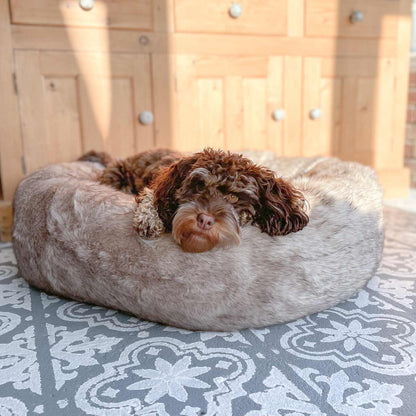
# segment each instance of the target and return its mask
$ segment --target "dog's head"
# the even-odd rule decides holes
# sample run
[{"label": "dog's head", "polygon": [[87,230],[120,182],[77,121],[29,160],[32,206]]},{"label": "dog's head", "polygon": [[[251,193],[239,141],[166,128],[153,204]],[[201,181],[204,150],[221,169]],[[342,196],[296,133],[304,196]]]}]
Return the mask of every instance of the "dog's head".
[{"label": "dog's head", "polygon": [[288,183],[276,177],[272,171],[256,165],[248,159],[233,153],[210,149],[206,149],[201,152],[184,158],[161,171],[153,184],[156,207],[167,231],[171,231],[174,239],[186,252],[201,252],[209,250],[216,246],[227,246],[238,244],[240,240],[240,225],[246,222],[251,222],[272,236],[283,235],[301,230],[308,222],[308,217],[304,210],[305,201],[301,193]]}]

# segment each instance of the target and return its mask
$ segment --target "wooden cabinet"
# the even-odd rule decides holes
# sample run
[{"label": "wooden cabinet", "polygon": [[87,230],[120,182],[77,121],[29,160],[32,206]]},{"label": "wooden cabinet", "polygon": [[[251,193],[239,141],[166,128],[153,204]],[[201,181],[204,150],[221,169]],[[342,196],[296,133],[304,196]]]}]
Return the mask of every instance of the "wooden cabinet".
[{"label": "wooden cabinet", "polygon": [[[388,196],[405,195],[409,185],[408,171],[403,167],[403,159],[410,32],[410,0],[243,0],[239,2],[224,0],[64,0],[10,0],[0,2],[0,54],[2,61],[0,76],[0,162],[3,205],[11,201],[18,182],[24,175],[45,164],[73,160],[89,149],[106,150],[119,157],[153,147],[168,147],[192,151],[208,145],[236,150],[248,148],[268,149],[285,156],[331,155],[368,164],[376,169]],[[148,125],[139,120],[143,112],[154,117]]]},{"label": "wooden cabinet", "polygon": [[17,50],[15,54],[16,76],[21,124],[25,169],[29,173],[46,164],[75,160],[84,152],[91,149],[105,150],[118,157],[125,157],[139,151],[153,147],[153,127],[138,123],[138,117],[141,112],[152,109],[150,62],[149,55],[86,53],[80,53],[53,51]]}]

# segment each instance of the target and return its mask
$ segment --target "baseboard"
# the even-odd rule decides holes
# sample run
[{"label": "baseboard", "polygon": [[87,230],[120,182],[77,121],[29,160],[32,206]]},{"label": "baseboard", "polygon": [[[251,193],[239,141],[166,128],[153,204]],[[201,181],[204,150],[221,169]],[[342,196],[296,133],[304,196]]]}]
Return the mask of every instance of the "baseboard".
[{"label": "baseboard", "polygon": [[10,242],[12,238],[12,228],[13,218],[12,201],[0,201],[0,240],[3,242]]}]

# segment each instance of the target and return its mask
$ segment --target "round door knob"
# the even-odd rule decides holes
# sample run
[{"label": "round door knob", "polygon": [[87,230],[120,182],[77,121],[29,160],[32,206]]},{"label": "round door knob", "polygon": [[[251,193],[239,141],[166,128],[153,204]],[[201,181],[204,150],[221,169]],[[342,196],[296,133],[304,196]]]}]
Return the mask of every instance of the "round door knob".
[{"label": "round door knob", "polygon": [[356,10],[350,15],[350,19],[351,23],[355,24],[356,23],[362,22],[364,18],[364,15],[362,11],[358,10]]},{"label": "round door knob", "polygon": [[150,111],[144,111],[139,114],[139,120],[141,124],[145,125],[149,125],[153,123],[154,119],[153,113]]},{"label": "round door knob", "polygon": [[283,109],[276,109],[272,114],[272,118],[276,121],[280,121],[284,119],[285,117],[285,110]]},{"label": "round door knob", "polygon": [[311,119],[314,120],[318,119],[322,117],[322,110],[318,108],[314,108],[316,109],[312,109],[309,114]]},{"label": "round door knob", "polygon": [[94,0],[79,0],[79,4],[81,8],[87,11],[91,10],[93,8],[94,4]]},{"label": "round door knob", "polygon": [[242,8],[241,4],[237,3],[232,3],[232,4],[229,9],[229,13],[231,17],[236,18],[240,17],[240,16],[242,13]]}]

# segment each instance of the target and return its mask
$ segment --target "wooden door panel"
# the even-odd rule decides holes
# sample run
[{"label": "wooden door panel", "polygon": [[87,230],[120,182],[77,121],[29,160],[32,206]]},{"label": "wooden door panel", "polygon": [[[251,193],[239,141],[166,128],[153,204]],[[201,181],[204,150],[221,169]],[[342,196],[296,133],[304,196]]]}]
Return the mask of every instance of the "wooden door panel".
[{"label": "wooden door panel", "polygon": [[17,51],[15,55],[19,100],[19,107],[21,126],[22,131],[24,164],[27,172],[29,173],[40,167],[53,162],[53,157],[51,157],[52,149],[47,132],[45,122],[46,118],[44,94],[44,88],[43,77],[40,71],[39,58],[39,52],[35,51]]},{"label": "wooden door panel", "polygon": [[78,108],[77,98],[76,79],[72,77],[65,78],[51,77],[44,77],[43,80],[44,107],[45,115],[47,121],[45,125],[48,144],[49,157],[54,163],[75,160],[82,151],[81,135],[79,127],[80,123]]},{"label": "wooden door panel", "polygon": [[[321,155],[336,156],[346,160],[355,160],[359,162],[377,167],[383,167],[383,163],[388,164],[392,150],[386,143],[392,143],[392,114],[389,109],[394,92],[394,60],[388,59],[367,59],[363,62],[354,58],[341,58],[337,59],[319,58],[305,58],[303,72],[303,134],[302,155],[307,156]],[[310,119],[310,111],[314,108],[322,109],[322,118],[315,120]]]},{"label": "wooden door panel", "polygon": [[[301,101],[301,58],[284,57],[237,57],[180,55],[176,58],[175,69],[175,104],[177,108],[178,120],[174,143],[181,150],[196,150],[208,145],[232,150],[251,149],[273,150],[280,155],[295,155],[300,143],[300,113],[299,109]],[[286,112],[287,119],[279,122],[272,119],[273,110],[289,107]]]},{"label": "wooden door panel", "polygon": [[139,151],[153,147],[153,126],[139,124],[137,116],[144,110],[152,110],[150,67],[150,61],[148,56],[118,54],[82,53],[60,52],[16,51],[15,55],[24,151],[26,166],[28,173],[46,164],[75,160],[81,153],[92,149],[108,151],[116,157],[125,157]]},{"label": "wooden door panel", "polygon": [[83,76],[78,77],[80,96],[80,111],[83,122],[81,127],[83,139],[83,148],[87,151],[93,149],[107,151],[115,157],[123,157],[134,154],[136,150],[135,141],[135,125],[137,122],[134,118],[134,114],[131,83],[129,78],[98,78],[94,80],[86,80]]}]

